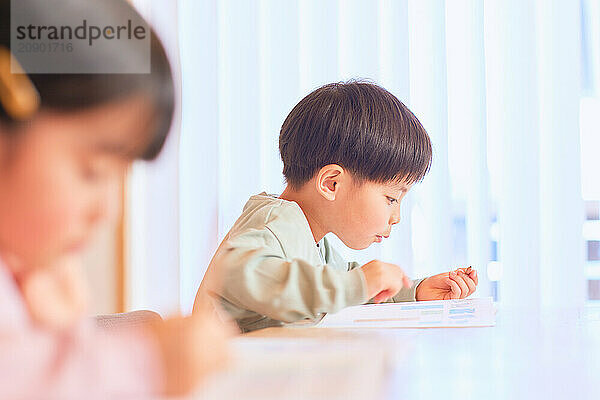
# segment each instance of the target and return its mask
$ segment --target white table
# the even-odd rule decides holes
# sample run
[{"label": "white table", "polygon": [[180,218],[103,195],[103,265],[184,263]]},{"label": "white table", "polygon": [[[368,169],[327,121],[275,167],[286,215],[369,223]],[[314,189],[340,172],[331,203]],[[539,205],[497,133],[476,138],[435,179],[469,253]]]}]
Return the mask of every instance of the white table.
[{"label": "white table", "polygon": [[[390,380],[388,399],[574,399],[600,399],[600,307],[589,307],[583,310],[547,310],[537,311],[499,308],[496,327],[486,328],[412,329],[362,330],[361,334],[380,335],[392,342],[397,351],[393,358],[393,370]],[[282,336],[330,336],[333,341],[337,333],[316,328],[308,329],[270,328],[250,335],[263,337]],[[348,335],[353,331],[343,331]]]}]

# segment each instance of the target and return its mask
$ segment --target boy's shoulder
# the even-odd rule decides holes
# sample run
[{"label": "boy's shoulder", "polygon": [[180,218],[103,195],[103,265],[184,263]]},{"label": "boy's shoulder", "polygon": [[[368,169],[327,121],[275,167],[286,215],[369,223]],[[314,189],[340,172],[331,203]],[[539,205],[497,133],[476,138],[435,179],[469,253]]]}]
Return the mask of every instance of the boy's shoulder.
[{"label": "boy's shoulder", "polygon": [[275,231],[274,233],[286,232],[290,229],[295,229],[304,228],[310,230],[310,228],[302,210],[298,204],[294,202],[281,199],[275,196],[264,192],[257,195],[251,196],[245,205],[242,213],[234,225],[231,234],[240,230],[268,228]]},{"label": "boy's shoulder", "polygon": [[251,215],[263,219],[265,223],[271,220],[271,219],[283,216],[293,217],[302,212],[302,211],[297,203],[281,199],[276,196],[263,192],[259,194],[251,196],[244,206],[242,215]]},{"label": "boy's shoulder", "polygon": [[[228,234],[228,240],[235,240],[237,236],[259,233],[256,231],[262,231],[274,236],[286,254],[291,247],[303,247],[308,246],[313,247],[314,241],[308,222],[301,208],[297,203],[281,199],[273,195],[269,195],[263,192],[257,195],[251,196],[245,205],[242,213]],[[291,251],[291,253],[296,253],[296,251]]]},{"label": "boy's shoulder", "polygon": [[304,218],[303,213],[297,203],[284,200],[264,192],[257,195],[251,196],[244,206],[242,213],[236,222],[233,228],[251,225],[255,227],[265,226],[277,220],[282,220],[296,221]]}]

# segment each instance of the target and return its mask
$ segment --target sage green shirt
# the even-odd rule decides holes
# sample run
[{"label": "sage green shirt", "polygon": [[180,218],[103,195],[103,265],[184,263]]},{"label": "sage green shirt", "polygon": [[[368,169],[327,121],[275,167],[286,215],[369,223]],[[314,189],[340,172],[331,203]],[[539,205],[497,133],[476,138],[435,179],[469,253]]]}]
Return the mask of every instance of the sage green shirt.
[{"label": "sage green shirt", "polygon": [[[217,293],[225,310],[235,319],[241,330],[245,332],[271,326],[275,326],[307,319],[317,320],[325,313],[336,312],[343,308],[366,303],[368,299],[365,279],[358,263],[345,261],[333,248],[326,238],[316,244],[304,213],[297,203],[284,200],[263,193],[251,197],[245,206],[242,213],[217,250],[208,269],[217,273],[221,281],[221,289]],[[392,301],[415,301],[415,287],[421,282],[417,280],[411,288],[405,288],[394,297]]]}]

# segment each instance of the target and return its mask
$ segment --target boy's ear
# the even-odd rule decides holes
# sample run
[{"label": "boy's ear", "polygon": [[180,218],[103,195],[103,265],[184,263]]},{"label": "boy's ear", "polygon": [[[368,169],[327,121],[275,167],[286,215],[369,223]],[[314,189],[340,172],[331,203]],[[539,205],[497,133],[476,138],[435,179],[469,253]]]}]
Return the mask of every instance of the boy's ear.
[{"label": "boy's ear", "polygon": [[316,181],[316,188],[319,194],[329,201],[334,201],[339,190],[339,184],[345,174],[345,170],[340,166],[336,164],[330,164],[321,168],[317,174]]}]

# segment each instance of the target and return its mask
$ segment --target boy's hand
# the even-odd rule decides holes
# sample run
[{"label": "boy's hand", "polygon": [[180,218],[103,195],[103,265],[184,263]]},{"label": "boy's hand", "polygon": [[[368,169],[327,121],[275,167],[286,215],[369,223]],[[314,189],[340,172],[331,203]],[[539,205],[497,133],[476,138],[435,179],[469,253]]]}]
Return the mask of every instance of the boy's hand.
[{"label": "boy's hand", "polygon": [[453,271],[439,274],[427,278],[420,283],[416,290],[416,301],[429,300],[436,300],[459,299],[468,297],[475,291],[478,283],[477,271],[470,267],[468,268],[460,268]]},{"label": "boy's hand", "polygon": [[361,269],[364,275],[367,285],[367,290],[369,299],[373,299],[374,303],[379,303],[392,297],[398,293],[403,287],[411,287],[412,283],[399,266],[375,260],[362,266]]},{"label": "boy's hand", "polygon": [[228,361],[227,341],[234,331],[232,327],[220,321],[215,312],[207,309],[194,313],[191,317],[181,318],[173,318],[168,320],[154,323],[151,327],[151,331],[156,339],[163,359],[164,383],[164,394],[171,396],[177,396],[187,394],[193,390],[211,373],[224,367]]}]

